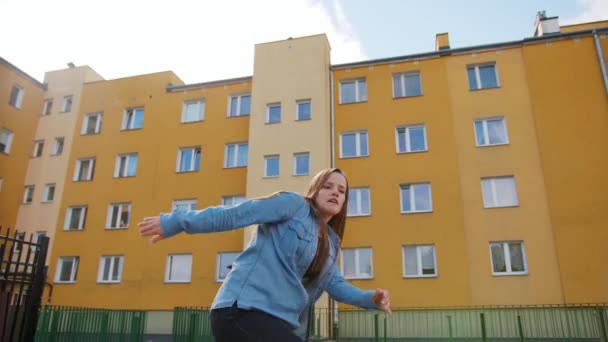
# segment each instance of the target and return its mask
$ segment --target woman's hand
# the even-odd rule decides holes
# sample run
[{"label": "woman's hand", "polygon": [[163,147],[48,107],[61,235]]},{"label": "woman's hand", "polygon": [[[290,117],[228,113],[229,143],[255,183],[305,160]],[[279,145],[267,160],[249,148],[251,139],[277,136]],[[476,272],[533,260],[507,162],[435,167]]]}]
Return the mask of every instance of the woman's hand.
[{"label": "woman's hand", "polygon": [[137,223],[138,229],[139,227],[140,236],[144,237],[147,236],[151,236],[150,243],[155,243],[161,240],[165,239],[160,223],[160,216],[155,216],[153,217],[147,217],[142,220],[144,221]]},{"label": "woman's hand", "polygon": [[378,308],[386,313],[390,316],[392,314],[390,300],[388,291],[383,289],[376,289],[372,296],[374,302]]}]

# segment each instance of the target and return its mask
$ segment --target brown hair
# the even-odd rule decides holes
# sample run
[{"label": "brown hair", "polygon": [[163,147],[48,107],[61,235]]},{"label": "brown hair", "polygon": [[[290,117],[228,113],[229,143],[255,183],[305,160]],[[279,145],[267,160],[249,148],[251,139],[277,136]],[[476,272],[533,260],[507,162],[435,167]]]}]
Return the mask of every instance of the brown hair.
[{"label": "brown hair", "polygon": [[[328,223],[337,235],[342,239],[344,234],[345,225],[348,202],[348,182],[344,173],[341,169],[335,168],[329,168],[321,171],[316,174],[311,181],[308,189],[304,197],[312,207],[317,218],[320,218],[319,211],[315,200],[320,190],[332,173],[337,173],[343,176],[346,181],[346,189],[344,202],[340,212],[333,216]],[[329,253],[329,245],[328,232],[325,228],[324,222],[320,222],[318,229],[318,244],[316,253],[312,263],[306,272],[305,276],[316,276],[321,272]]]}]

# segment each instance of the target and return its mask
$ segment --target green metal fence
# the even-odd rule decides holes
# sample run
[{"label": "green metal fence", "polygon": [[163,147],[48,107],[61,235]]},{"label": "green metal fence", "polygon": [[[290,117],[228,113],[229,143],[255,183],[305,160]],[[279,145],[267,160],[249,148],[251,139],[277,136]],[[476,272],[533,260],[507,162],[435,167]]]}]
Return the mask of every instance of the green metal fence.
[{"label": "green metal fence", "polygon": [[35,337],[35,341],[39,342],[46,341],[52,342],[77,341],[104,341],[118,342],[143,341],[146,321],[146,311],[111,310],[84,308],[45,306],[41,308]]},{"label": "green metal fence", "polygon": [[211,331],[209,320],[209,309],[205,308],[186,308],[178,307],[174,310],[172,334],[173,342],[213,341]]}]

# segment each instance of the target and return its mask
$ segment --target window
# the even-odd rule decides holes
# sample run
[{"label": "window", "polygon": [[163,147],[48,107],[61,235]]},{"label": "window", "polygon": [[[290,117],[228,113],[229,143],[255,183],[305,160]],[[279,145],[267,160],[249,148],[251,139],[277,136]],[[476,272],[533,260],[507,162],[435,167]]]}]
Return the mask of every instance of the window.
[{"label": "window", "polygon": [[527,274],[527,264],[524,243],[520,241],[511,241],[507,242],[496,242],[490,243],[490,247],[492,267],[492,275],[508,275]]},{"label": "window", "polygon": [[470,90],[484,89],[489,88],[494,88],[499,86],[498,76],[496,66],[493,62],[492,64],[476,65],[468,66],[467,68],[469,87]]},{"label": "window", "polygon": [[393,98],[406,97],[417,96],[422,95],[421,85],[420,74],[419,72],[413,72],[407,73],[397,74],[393,75]]},{"label": "window", "polygon": [[361,157],[368,156],[368,136],[366,131],[359,132],[342,133],[340,136],[340,143],[341,149],[340,148],[341,158],[357,157]]},{"label": "window", "polygon": [[101,256],[100,262],[97,283],[120,283],[123,268],[124,256]]},{"label": "window", "polygon": [[[38,231],[34,233],[34,234],[32,242],[38,244],[41,237],[45,237],[46,235],[46,231]],[[31,246],[32,251],[35,251],[37,247],[35,246]],[[41,240],[40,240],[41,243],[43,241]]]},{"label": "window", "polygon": [[54,199],[55,187],[55,183],[47,183],[46,185],[45,183],[45,188],[43,196],[42,202],[52,202]]},{"label": "window", "polygon": [[138,155],[137,153],[132,153],[128,154],[122,154],[117,156],[116,161],[114,173],[114,177],[117,178],[132,177],[136,176],[137,167]]},{"label": "window", "polygon": [[372,248],[346,248],[341,250],[341,270],[345,279],[369,279],[373,278],[372,259]]},{"label": "window", "polygon": [[17,232],[15,236],[15,240],[16,240],[13,245],[13,252],[16,253],[20,252],[22,250],[23,242],[24,240],[25,242],[25,232]]},{"label": "window", "polygon": [[31,203],[32,203],[33,199],[34,191],[34,185],[27,185],[29,186],[25,186],[23,201],[24,204]]},{"label": "window", "polygon": [[426,130],[424,125],[415,125],[411,126],[397,127],[396,131],[397,149],[397,153],[404,153],[426,151],[428,150],[426,138]]},{"label": "window", "polygon": [[129,130],[140,129],[143,127],[144,113],[144,108],[133,108],[131,109],[126,109],[123,116],[122,130]]},{"label": "window", "polygon": [[177,163],[177,172],[183,172],[196,171],[200,170],[201,152],[201,147],[192,147],[188,148],[181,148],[178,150]]},{"label": "window", "polygon": [[183,104],[181,122],[184,123],[201,121],[204,119],[205,109],[205,100],[194,100],[192,101],[185,101]]},{"label": "window", "polygon": [[60,257],[58,259],[55,277],[55,283],[72,283],[76,282],[77,273],[79,261],[79,257],[75,256],[66,256]]},{"label": "window", "polygon": [[240,167],[247,166],[248,152],[248,143],[238,143],[236,144],[227,144],[225,151],[225,167],[228,168]]},{"label": "window", "polygon": [[231,117],[242,116],[249,115],[251,111],[251,94],[242,94],[240,95],[234,95],[229,98],[229,109],[228,116]]},{"label": "window", "polygon": [[44,104],[42,114],[43,116],[50,115],[52,110],[53,100],[51,99],[46,99],[44,102]]},{"label": "window", "polygon": [[224,196],[222,199],[222,205],[229,206],[235,206],[245,201],[246,199],[247,198],[243,195],[236,195],[232,196]]},{"label": "window", "polygon": [[482,178],[481,182],[484,204],[484,208],[504,207],[519,206],[514,176],[507,176],[505,177]]},{"label": "window", "polygon": [[95,158],[83,158],[77,160],[76,163],[75,171],[73,179],[75,181],[89,181],[93,179],[94,174]]},{"label": "window", "polygon": [[84,229],[86,218],[87,210],[87,206],[71,206],[73,207],[68,207],[65,221],[64,226],[64,230],[80,230]]},{"label": "window", "polygon": [[57,156],[57,155],[61,155],[63,150],[64,144],[64,137],[58,137],[54,139],[53,150],[53,151],[52,155]]},{"label": "window", "polygon": [[480,119],[475,121],[475,126],[476,142],[477,146],[485,146],[507,144],[509,143],[508,138],[505,122],[504,118],[491,118],[487,119]]},{"label": "window", "polygon": [[15,85],[12,88],[9,101],[9,105],[19,109],[21,108],[24,95],[24,89],[19,86]]},{"label": "window", "polygon": [[264,156],[265,163],[264,176],[265,177],[278,177],[279,175],[279,156],[277,155],[272,155],[270,156]]},{"label": "window", "polygon": [[240,254],[240,253],[228,252],[226,253],[218,253],[217,259],[216,270],[216,282],[223,282],[232,268],[233,263]]},{"label": "window", "polygon": [[106,228],[113,229],[123,228],[127,228],[130,222],[131,203],[114,203],[109,205],[107,216],[106,224]]},{"label": "window", "polygon": [[5,128],[3,128],[0,132],[0,152],[2,152],[6,154],[9,154],[11,147],[13,139],[14,133],[11,131]]},{"label": "window", "polygon": [[281,104],[279,103],[275,103],[273,104],[268,104],[267,107],[267,112],[266,123],[272,124],[273,123],[280,123],[281,121]]},{"label": "window", "polygon": [[437,273],[435,249],[435,246],[431,245],[409,245],[403,247],[403,273],[404,277],[436,277]]},{"label": "window", "polygon": [[0,191],[2,191],[3,179],[4,178],[0,177]]},{"label": "window", "polygon": [[296,102],[296,119],[297,121],[310,120],[311,118],[311,100],[300,100]]},{"label": "window", "polygon": [[432,210],[431,185],[427,183],[422,183],[420,184],[405,184],[400,186],[401,198],[401,213],[431,212]]},{"label": "window", "polygon": [[61,111],[64,112],[69,112],[71,111],[73,98],[72,95],[68,95],[70,96],[64,96],[62,103],[62,106]]},{"label": "window", "polygon": [[359,102],[363,102],[367,101],[367,88],[365,79],[359,79],[355,80],[341,81],[340,84],[340,103],[343,104]]},{"label": "window", "polygon": [[294,156],[294,175],[299,176],[304,175],[308,175],[309,173],[309,161],[310,157],[308,152],[304,152],[302,153],[295,153]]},{"label": "window", "polygon": [[172,206],[173,211],[177,210],[196,210],[197,206],[197,200],[195,199],[186,199],[182,200],[174,200]]},{"label": "window", "polygon": [[167,256],[165,278],[165,282],[172,283],[186,283],[191,281],[192,258],[192,254],[171,254]]},{"label": "window", "polygon": [[81,130],[81,134],[84,135],[96,134],[100,133],[101,126],[102,120],[102,113],[90,113],[85,116]]},{"label": "window", "polygon": [[42,155],[44,146],[44,140],[37,140],[36,142],[35,140],[34,147],[33,156],[34,158],[43,156]]},{"label": "window", "polygon": [[371,211],[370,193],[369,188],[350,188],[349,190],[348,199],[347,216],[363,216],[370,215]]}]

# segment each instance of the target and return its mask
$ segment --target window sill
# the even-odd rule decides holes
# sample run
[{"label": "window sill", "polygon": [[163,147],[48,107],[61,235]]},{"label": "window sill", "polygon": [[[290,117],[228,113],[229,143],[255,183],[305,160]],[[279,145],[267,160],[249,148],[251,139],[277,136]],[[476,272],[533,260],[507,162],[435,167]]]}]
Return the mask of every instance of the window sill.
[{"label": "window sill", "polygon": [[293,174],[294,177],[296,177],[309,176],[309,173],[304,173],[300,174]]},{"label": "window sill", "polygon": [[346,102],[340,102],[339,105],[350,105],[354,104],[367,103],[368,101],[369,100],[364,100],[362,101]]},{"label": "window sill", "polygon": [[397,151],[396,155],[405,155],[410,154],[425,153],[430,151],[427,148],[426,150],[414,151]]},{"label": "window sill", "polygon": [[279,121],[277,122],[265,122],[265,125],[274,125],[282,123]]},{"label": "window sill", "polygon": [[373,275],[371,276],[360,276],[348,277],[344,276],[344,279],[351,280],[372,280],[374,279]]},{"label": "window sill", "polygon": [[184,174],[198,172],[201,170],[199,169],[197,170],[183,170],[185,171],[180,170],[176,170],[176,174]]},{"label": "window sill", "polygon": [[89,132],[82,133],[82,131],[80,135],[83,136],[95,135],[99,135],[100,133],[101,132],[97,132],[87,133]]},{"label": "window sill", "polygon": [[414,98],[421,97],[425,94],[421,94],[417,95],[413,95],[397,96],[393,96],[393,100],[405,99],[410,98]]},{"label": "window sill", "polygon": [[97,281],[97,284],[102,285],[107,285],[120,284],[121,281]]},{"label": "window sill", "polygon": [[313,118],[309,118],[301,119],[297,118],[293,121],[298,122],[307,121],[311,121],[312,119]]},{"label": "window sill", "polygon": [[92,182],[94,180],[90,179],[84,179],[82,180],[73,180],[74,183],[88,182]]},{"label": "window sill", "polygon": [[143,130],[143,127],[139,128],[122,128],[121,131],[122,132],[134,131],[138,131]]},{"label": "window sill", "polygon": [[204,121],[204,119],[199,119],[201,120],[187,121],[182,121],[179,123],[186,125],[190,124],[194,124],[199,123]]},{"label": "window sill", "polygon": [[227,113],[226,118],[234,118],[245,117],[249,117],[250,115],[250,113],[246,114],[232,115],[228,114]]},{"label": "window sill", "polygon": [[405,212],[401,211],[400,213],[404,215],[417,214],[433,213],[433,210],[428,210],[430,211],[415,211]]},{"label": "window sill", "polygon": [[21,205],[30,205],[33,203],[31,202],[22,202]]},{"label": "window sill", "polygon": [[340,156],[340,159],[347,159],[364,158],[369,157],[369,153],[368,155],[354,156]]},{"label": "window sill", "polygon": [[51,154],[50,157],[55,157],[63,155],[60,153],[58,154]]},{"label": "window sill", "polygon": [[434,278],[438,278],[438,275],[436,274],[432,275],[417,275],[415,276],[411,275],[403,276],[403,279],[417,279]]},{"label": "window sill", "polygon": [[53,200],[47,201],[49,200],[47,200],[39,202],[42,204],[48,204],[53,203]]},{"label": "window sill", "polygon": [[489,87],[473,89],[469,89],[469,91],[474,92],[480,91],[494,89],[498,89],[502,87],[499,85],[494,87]]},{"label": "window sill", "polygon": [[482,145],[476,144],[476,147],[484,148],[488,147],[503,146],[510,145],[510,143],[508,142],[504,143],[492,144],[488,144]]},{"label": "window sill", "polygon": [[492,272],[492,276],[500,277],[509,276],[526,276],[530,274],[527,272],[504,272],[498,273]]},{"label": "window sill", "polygon": [[484,209],[492,209],[509,208],[518,208],[519,206],[519,204],[515,204],[517,205],[500,206],[484,206]]},{"label": "window sill", "polygon": [[137,176],[133,175],[135,176],[115,176],[112,178],[117,179],[125,179],[130,178],[134,178]]},{"label": "window sill", "polygon": [[77,232],[84,231],[84,228],[78,229],[68,229],[64,228],[63,231],[66,232]]},{"label": "window sill", "polygon": [[247,165],[243,165],[245,166],[224,166],[223,169],[236,169],[247,168]]},{"label": "window sill", "polygon": [[165,280],[164,283],[167,284],[191,284],[191,281],[190,280],[186,281],[185,280],[183,281],[179,281]]},{"label": "window sill", "polygon": [[367,214],[356,214],[348,215],[347,213],[347,217],[351,218],[362,217],[370,217],[371,215],[371,213]]},{"label": "window sill", "polygon": [[264,176],[261,178],[266,179],[275,179],[281,177],[278,175],[274,176]]}]

